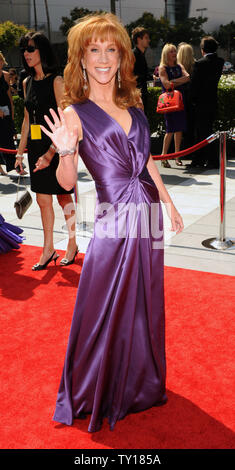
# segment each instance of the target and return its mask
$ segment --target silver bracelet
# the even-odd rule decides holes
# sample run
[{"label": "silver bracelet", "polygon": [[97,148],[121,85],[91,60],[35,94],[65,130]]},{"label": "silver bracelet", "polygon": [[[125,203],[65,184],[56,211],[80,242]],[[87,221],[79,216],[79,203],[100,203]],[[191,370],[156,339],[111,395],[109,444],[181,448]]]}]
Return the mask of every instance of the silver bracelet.
[{"label": "silver bracelet", "polygon": [[59,153],[59,156],[63,157],[69,155],[73,155],[76,151],[76,147],[75,147],[71,149],[57,149],[58,155]]},{"label": "silver bracelet", "polygon": [[56,152],[57,152],[58,148],[57,150],[57,146],[56,148],[55,145],[52,143],[49,148],[50,148]]},{"label": "silver bracelet", "polygon": [[15,158],[23,158],[25,157],[21,154],[17,153],[15,156]]}]

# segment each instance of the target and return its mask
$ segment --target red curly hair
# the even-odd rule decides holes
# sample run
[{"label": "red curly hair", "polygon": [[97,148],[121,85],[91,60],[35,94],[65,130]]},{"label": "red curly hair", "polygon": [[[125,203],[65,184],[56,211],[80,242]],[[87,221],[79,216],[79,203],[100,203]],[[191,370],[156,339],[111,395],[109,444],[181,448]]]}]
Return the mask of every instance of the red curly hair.
[{"label": "red curly hair", "polygon": [[88,82],[88,88],[84,90],[84,80],[81,61],[85,51],[90,42],[112,40],[117,46],[119,50],[121,59],[120,65],[121,87],[118,89],[118,82],[116,77],[114,92],[114,101],[120,108],[125,109],[131,106],[142,107],[140,96],[140,90],[136,88],[136,79],[133,73],[134,63],[134,55],[131,48],[131,42],[126,30],[117,17],[111,13],[104,13],[102,14],[89,15],[83,18],[74,26],[70,30],[68,36],[68,61],[64,73],[64,94],[63,103],[64,107],[79,102],[83,102],[89,97],[90,89]]}]

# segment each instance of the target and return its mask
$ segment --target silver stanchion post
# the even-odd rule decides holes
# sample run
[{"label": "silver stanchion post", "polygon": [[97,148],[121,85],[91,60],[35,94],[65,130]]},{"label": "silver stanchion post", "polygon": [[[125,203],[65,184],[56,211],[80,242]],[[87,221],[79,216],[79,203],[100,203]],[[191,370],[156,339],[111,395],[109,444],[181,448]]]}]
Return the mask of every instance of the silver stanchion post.
[{"label": "silver stanchion post", "polygon": [[220,135],[219,145],[220,147],[220,229],[219,238],[212,238],[204,240],[202,243],[203,246],[217,250],[225,250],[234,246],[235,246],[234,241],[225,237],[225,215],[226,193],[226,136],[227,132],[221,132]]}]

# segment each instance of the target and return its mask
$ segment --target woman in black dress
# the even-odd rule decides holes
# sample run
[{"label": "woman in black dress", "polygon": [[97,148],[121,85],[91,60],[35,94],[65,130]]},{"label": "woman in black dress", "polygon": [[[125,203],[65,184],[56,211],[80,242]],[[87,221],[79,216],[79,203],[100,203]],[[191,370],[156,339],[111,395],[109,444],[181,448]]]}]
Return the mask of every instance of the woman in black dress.
[{"label": "woman in black dress", "polygon": [[59,203],[63,210],[69,231],[69,239],[65,256],[61,261],[61,265],[72,264],[78,251],[75,232],[75,219],[71,225],[71,218],[76,214],[71,194],[73,190],[67,191],[60,186],[56,178],[56,174],[59,158],[55,148],[48,137],[40,132],[40,124],[45,124],[44,115],[48,114],[50,107],[57,112],[57,108],[60,104],[63,92],[63,78],[57,74],[57,67],[51,44],[43,33],[32,32],[27,34],[21,42],[21,49],[24,68],[30,74],[23,82],[25,101],[25,112],[21,132],[21,138],[17,152],[15,165],[22,167],[24,149],[27,145],[31,184],[31,190],[37,194],[37,202],[40,208],[44,235],[44,247],[39,262],[32,267],[33,270],[42,270],[52,261],[56,262],[58,255],[54,249],[53,238],[54,215],[52,194],[56,194]]},{"label": "woman in black dress", "polygon": [[[15,134],[13,118],[14,120],[14,109],[13,104],[12,97],[9,84],[10,82],[10,77],[9,73],[3,70],[4,65],[7,65],[5,58],[0,51],[0,148],[15,149],[14,142],[14,132]],[[6,174],[1,166],[1,164],[6,165],[7,172],[14,169],[15,159],[14,155],[0,152],[0,173],[2,175]]]}]

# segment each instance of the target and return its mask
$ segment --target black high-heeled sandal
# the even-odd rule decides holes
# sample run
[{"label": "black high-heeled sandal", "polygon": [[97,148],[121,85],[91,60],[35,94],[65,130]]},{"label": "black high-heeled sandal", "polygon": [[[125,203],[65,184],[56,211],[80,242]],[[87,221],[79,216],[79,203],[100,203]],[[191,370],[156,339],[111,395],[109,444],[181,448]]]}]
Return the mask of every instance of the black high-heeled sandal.
[{"label": "black high-heeled sandal", "polygon": [[177,166],[183,166],[183,164],[181,160],[180,159],[176,159],[175,162]]},{"label": "black high-heeled sandal", "polygon": [[55,259],[54,256],[56,253],[56,251],[54,251],[50,258],[42,265],[38,263],[35,264],[32,268],[33,271],[37,271],[45,269],[50,262],[53,261],[54,261],[54,262],[56,266],[56,261],[59,257],[59,255],[56,255]]},{"label": "black high-heeled sandal", "polygon": [[162,160],[161,162],[161,166],[165,168],[171,168],[171,166],[168,161],[169,160]]},{"label": "black high-heeled sandal", "polygon": [[62,266],[66,266],[70,265],[74,263],[75,259],[76,256],[79,251],[78,246],[76,250],[76,251],[72,259],[70,260],[69,260],[66,258],[62,258],[61,262],[60,260],[60,265]]}]

